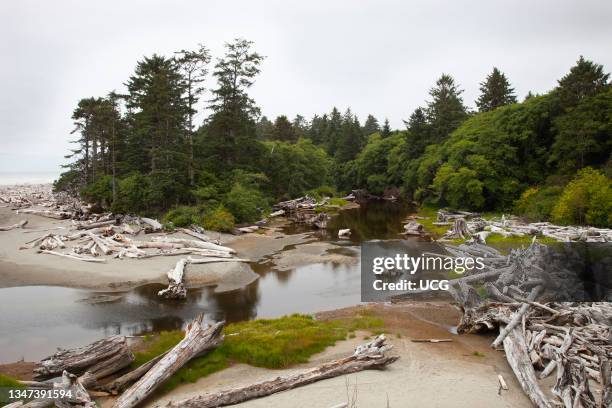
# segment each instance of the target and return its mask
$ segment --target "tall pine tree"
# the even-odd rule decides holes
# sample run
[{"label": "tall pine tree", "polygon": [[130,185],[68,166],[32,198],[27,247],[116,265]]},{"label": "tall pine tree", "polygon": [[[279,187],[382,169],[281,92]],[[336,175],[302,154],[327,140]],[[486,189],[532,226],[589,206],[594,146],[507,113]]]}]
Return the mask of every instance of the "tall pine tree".
[{"label": "tall pine tree", "polygon": [[570,70],[570,72],[558,81],[558,86],[556,90],[564,107],[575,106],[579,102],[586,97],[594,95],[610,87],[609,82],[610,73],[604,73],[603,66],[595,63],[581,56],[574,66]]},{"label": "tall pine tree", "polygon": [[517,102],[516,95],[507,78],[498,68],[494,67],[492,72],[488,75],[484,81],[480,83],[480,95],[476,102],[477,107],[481,112],[493,110],[501,106],[512,104]]},{"label": "tall pine tree", "polygon": [[432,98],[430,102],[428,102],[426,112],[428,120],[431,126],[431,142],[435,143],[439,143],[446,139],[459,125],[468,115],[467,110],[463,103],[461,95],[463,91],[459,89],[453,77],[447,74],[442,74],[440,78],[436,81],[436,85],[432,88],[429,93]]}]

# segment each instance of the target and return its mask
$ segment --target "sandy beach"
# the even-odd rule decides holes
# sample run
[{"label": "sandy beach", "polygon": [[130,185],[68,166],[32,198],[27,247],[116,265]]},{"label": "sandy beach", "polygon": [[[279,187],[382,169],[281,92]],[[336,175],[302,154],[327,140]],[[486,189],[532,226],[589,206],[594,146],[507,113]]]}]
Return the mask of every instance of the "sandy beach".
[{"label": "sandy beach", "polygon": [[[448,328],[456,323],[460,312],[444,303],[409,303],[400,305],[373,305],[365,306],[384,319],[390,341],[394,347],[391,353],[400,356],[399,360],[383,371],[370,370],[326,380],[285,392],[235,405],[240,407],[269,408],[293,407],[300,408],[320,407],[327,408],[347,401],[347,387],[350,394],[356,393],[356,402],[358,407],[424,407],[455,408],[459,406],[482,408],[499,407],[530,407],[531,403],[523,393],[507,363],[502,352],[493,351],[489,346],[490,339],[485,336],[460,336],[449,333]],[[194,395],[222,390],[272,378],[348,355],[360,344],[364,343],[367,333],[357,333],[357,337],[340,342],[311,358],[310,363],[283,370],[270,370],[239,364],[199,380],[195,383],[181,386],[167,394],[145,405],[149,407],[162,406],[165,401],[187,398]],[[360,306],[317,314],[319,318],[330,318],[354,315]],[[453,342],[433,344],[411,342],[416,338],[451,338]],[[499,393],[498,374],[502,375],[508,384],[510,390]],[[103,402],[102,407],[111,407],[112,400]]]},{"label": "sandy beach", "polygon": [[[49,285],[108,291],[123,291],[149,283],[167,283],[166,274],[181,256],[168,256],[143,259],[110,259],[105,263],[89,263],[76,261],[46,254],[38,254],[35,249],[18,249],[27,242],[52,231],[60,234],[69,231],[71,224],[70,220],[56,220],[29,214],[18,214],[7,208],[0,208],[0,225],[10,225],[27,219],[28,223],[25,228],[2,232],[0,236],[0,287],[34,285]],[[278,254],[283,248],[313,241],[308,234],[285,235],[275,229],[268,229],[264,234],[254,233],[237,236],[212,232],[211,236],[218,238],[222,245],[229,246],[237,251],[237,257],[256,262],[274,255],[274,261],[288,268],[319,262],[333,261],[340,263],[354,262],[353,258],[333,255],[323,256],[332,245],[325,243],[312,244],[316,250],[311,247],[299,247],[286,255]],[[246,286],[258,277],[247,263],[237,262],[191,265],[186,276],[187,287],[216,286],[217,291],[227,291]],[[158,234],[143,235],[143,240],[149,240]],[[175,237],[191,238],[181,233],[174,233]]]}]

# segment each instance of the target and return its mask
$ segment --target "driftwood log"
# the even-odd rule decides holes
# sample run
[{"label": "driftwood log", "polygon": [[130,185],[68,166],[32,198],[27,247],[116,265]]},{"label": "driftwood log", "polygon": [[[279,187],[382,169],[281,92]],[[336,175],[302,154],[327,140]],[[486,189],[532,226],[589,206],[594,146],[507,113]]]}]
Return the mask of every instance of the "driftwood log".
[{"label": "driftwood log", "polygon": [[188,325],[185,336],[182,340],[147,371],[137,382],[118,398],[112,408],[130,408],[136,406],[146,398],[162,383],[193,358],[204,354],[217,347],[223,341],[224,337],[222,333],[224,322],[219,322],[212,325],[206,325],[203,321],[203,315],[200,315]]},{"label": "driftwood log", "polygon": [[111,394],[116,395],[122,392],[132,384],[137,381],[168,353],[163,353],[144,364],[104,385],[97,387],[98,390],[107,392]]},{"label": "driftwood log", "polygon": [[72,374],[79,375],[88,372],[96,378],[102,378],[118,371],[128,366],[135,359],[129,348],[125,337],[116,335],[100,340],[83,347],[66,350],[60,350],[52,356],[45,358],[36,365],[33,376],[35,380],[43,380],[59,376],[65,370]]},{"label": "driftwood log", "polygon": [[0,231],[8,231],[14,229],[20,228],[24,228],[25,226],[28,222],[27,220],[23,220],[19,222],[19,223],[8,226],[0,227]]},{"label": "driftwood log", "polygon": [[279,377],[269,380],[242,387],[225,390],[217,393],[206,394],[183,400],[169,402],[164,406],[168,408],[203,408],[227,406],[262,397],[309,384],[325,379],[369,369],[382,369],[396,360],[400,357],[384,355],[392,346],[386,344],[386,339],[384,335],[380,335],[372,341],[357,348],[351,356],[322,364],[316,367],[283,377]]}]

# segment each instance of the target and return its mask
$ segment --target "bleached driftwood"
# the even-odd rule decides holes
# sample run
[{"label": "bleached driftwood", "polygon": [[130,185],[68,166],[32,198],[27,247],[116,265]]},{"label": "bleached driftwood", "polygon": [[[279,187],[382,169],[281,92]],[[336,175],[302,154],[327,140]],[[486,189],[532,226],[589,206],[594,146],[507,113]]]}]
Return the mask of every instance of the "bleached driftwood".
[{"label": "bleached driftwood", "polygon": [[28,220],[23,220],[19,222],[19,223],[8,226],[0,227],[0,231],[7,231],[19,228],[24,228],[25,226],[28,222]]},{"label": "bleached driftwood", "polygon": [[67,219],[71,217],[71,213],[63,211],[42,210],[30,209],[21,209],[17,211],[18,215],[20,213],[36,215],[60,220]]},{"label": "bleached driftwood", "polygon": [[338,238],[346,238],[350,236],[351,234],[351,230],[349,229],[339,229],[338,234]]},{"label": "bleached driftwood", "polygon": [[188,325],[184,338],[172,349],[147,371],[138,381],[119,397],[112,408],[131,408],[137,405],[153,392],[157,387],[193,358],[204,354],[215,348],[222,343],[224,337],[222,333],[224,322],[219,322],[212,325],[208,325],[203,322],[203,315],[200,315]]},{"label": "bleached driftwood", "polygon": [[224,390],[219,392],[200,395],[186,399],[169,402],[163,406],[167,408],[203,408],[218,407],[236,404],[309,384],[325,379],[369,369],[382,369],[397,360],[398,356],[389,356],[384,354],[393,347],[386,344],[386,339],[384,335],[380,335],[368,343],[358,347],[352,355],[286,376],[241,387]]},{"label": "bleached driftwood", "polygon": [[54,383],[54,389],[63,390],[68,393],[69,392],[70,397],[66,397],[55,400],[55,406],[58,408],[95,408],[97,407],[96,403],[92,401],[90,396],[83,385],[75,375],[67,372],[68,371],[63,371],[61,383]]},{"label": "bleached driftwood", "polygon": [[209,242],[217,244],[219,242],[212,239],[205,234],[197,232],[187,228],[179,228],[178,231],[191,236],[205,242]]},{"label": "bleached driftwood", "polygon": [[169,243],[182,245],[185,247],[191,247],[226,252],[232,254],[237,253],[234,249],[216,244],[210,242],[206,242],[172,237],[163,236],[161,237],[153,237],[151,241],[158,242]]},{"label": "bleached driftwood", "polygon": [[104,259],[88,257],[83,255],[79,255],[70,253],[62,253],[50,250],[41,250],[38,252],[63,257],[74,260],[82,261],[87,262],[101,263],[105,263],[107,261]]},{"label": "bleached driftwood", "polygon": [[105,391],[113,395],[116,395],[128,388],[132,384],[140,379],[145,374],[167,354],[166,352],[150,360],[146,363],[125,374],[102,386],[98,387],[98,389]]},{"label": "bleached driftwood", "polygon": [[423,225],[415,221],[411,221],[404,225],[404,230],[403,235],[414,235],[419,236],[424,234],[425,230]]},{"label": "bleached driftwood", "polygon": [[59,375],[66,370],[73,374],[77,375],[88,372],[96,378],[102,378],[120,370],[130,364],[135,359],[129,348],[125,337],[116,335],[95,342],[83,347],[65,350],[60,350],[53,355],[42,360],[35,366],[33,376],[35,380],[43,380],[55,377]]},{"label": "bleached driftwood", "polygon": [[189,261],[188,259],[184,258],[178,261],[175,267],[168,272],[167,277],[168,275],[169,284],[168,288],[162,290],[158,292],[159,296],[169,299],[180,299],[186,297],[186,289],[183,282],[184,272],[185,267]]},{"label": "bleached driftwood", "polygon": [[156,220],[144,217],[141,217],[140,220],[146,224],[151,232],[161,231],[163,227],[161,223],[160,223]]}]

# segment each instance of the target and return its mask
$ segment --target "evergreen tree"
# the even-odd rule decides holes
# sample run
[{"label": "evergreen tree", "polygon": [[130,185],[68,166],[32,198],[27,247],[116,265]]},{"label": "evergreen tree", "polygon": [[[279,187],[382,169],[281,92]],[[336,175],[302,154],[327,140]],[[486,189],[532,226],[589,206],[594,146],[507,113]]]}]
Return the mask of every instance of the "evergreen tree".
[{"label": "evergreen tree", "polygon": [[387,118],[386,118],[383,125],[381,132],[381,137],[384,138],[385,138],[391,135],[391,131],[389,122]]},{"label": "evergreen tree", "polygon": [[255,123],[259,111],[253,99],[247,94],[247,90],[253,85],[255,76],[260,72],[259,66],[263,60],[262,56],[251,50],[253,42],[242,39],[237,39],[230,43],[226,43],[226,55],[217,62],[213,74],[218,82],[217,88],[212,91],[214,96],[209,107],[213,111],[207,131],[207,142],[211,144],[212,153],[218,155],[225,165],[230,166],[243,164],[253,159],[253,149],[256,138]]},{"label": "evergreen tree", "polygon": [[292,122],[293,130],[295,134],[296,140],[305,136],[306,132],[308,128],[308,125],[305,119],[302,115],[298,114],[297,114],[293,120]]},{"label": "evergreen tree", "polygon": [[480,83],[480,88],[481,94],[475,103],[481,112],[495,109],[501,106],[512,104],[517,102],[517,101],[514,91],[504,73],[501,72],[498,68],[494,67],[492,73],[488,75],[484,81]]},{"label": "evergreen tree", "polygon": [[186,139],[189,111],[189,105],[186,96],[186,83],[180,71],[180,67],[174,59],[169,59],[155,54],[151,57],[146,57],[138,63],[134,74],[129,79],[126,85],[129,93],[127,103],[132,112],[130,118],[133,123],[133,130],[130,135],[129,148],[133,168],[145,173],[158,171],[178,173],[187,176],[186,155]]},{"label": "evergreen tree", "polygon": [[297,140],[297,136],[294,130],[294,128],[285,115],[280,115],[275,120],[272,134],[272,138],[275,140],[294,142]]},{"label": "evergreen tree", "polygon": [[378,121],[373,115],[369,114],[367,117],[362,130],[364,135],[367,136],[380,131],[380,126]]},{"label": "evergreen tree", "polygon": [[188,168],[190,184],[194,185],[194,127],[193,118],[196,113],[195,106],[205,89],[202,85],[208,72],[207,66],[211,59],[209,50],[203,45],[199,44],[198,49],[194,51],[182,50],[177,53],[177,60],[185,78],[186,84],[188,111],[188,126],[187,132],[188,150]]},{"label": "evergreen tree", "polygon": [[364,142],[361,127],[356,116],[353,115],[350,109],[347,109],[342,119],[342,123],[335,156],[337,163],[344,163],[353,160],[357,155],[363,146]]},{"label": "evergreen tree", "polygon": [[328,118],[326,113],[320,117],[315,114],[312,119],[308,128],[305,135],[308,138],[314,143],[318,145],[323,144],[324,142],[328,125]]},{"label": "evergreen tree", "polygon": [[323,139],[323,143],[326,145],[327,151],[330,156],[334,156],[339,142],[341,130],[343,122],[342,116],[339,110],[335,107],[331,111],[327,124],[325,132]]},{"label": "evergreen tree", "polygon": [[418,107],[411,115],[408,121],[404,121],[407,127],[406,138],[406,147],[407,159],[414,159],[420,156],[424,152],[426,147],[430,140],[430,126],[427,120],[426,114],[424,108]]},{"label": "evergreen tree", "polygon": [[274,128],[274,124],[263,114],[257,123],[256,128],[257,140],[267,140],[272,138]]},{"label": "evergreen tree", "polygon": [[595,63],[589,60],[585,60],[581,55],[575,66],[570,69],[570,72],[558,81],[557,92],[564,107],[574,106],[585,97],[592,96],[610,87],[608,80],[611,74],[604,72],[603,66]]},{"label": "evergreen tree", "polygon": [[436,85],[432,88],[429,93],[432,99],[427,105],[426,114],[431,127],[431,132],[432,142],[439,143],[447,138],[450,134],[453,131],[468,117],[467,110],[463,103],[461,96],[463,90],[460,90],[453,77],[447,74],[443,74],[436,82]]}]

